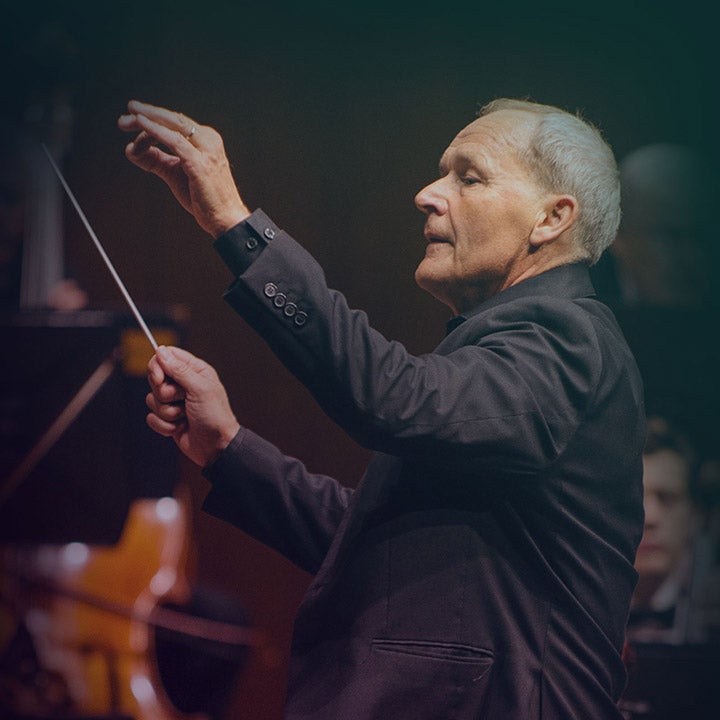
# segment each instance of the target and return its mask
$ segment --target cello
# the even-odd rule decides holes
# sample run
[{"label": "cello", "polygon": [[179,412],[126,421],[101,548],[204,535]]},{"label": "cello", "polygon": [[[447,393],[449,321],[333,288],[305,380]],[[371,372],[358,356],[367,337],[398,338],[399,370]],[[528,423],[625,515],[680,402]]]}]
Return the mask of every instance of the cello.
[{"label": "cello", "polygon": [[[16,627],[28,630],[37,659],[36,681],[23,689],[5,682],[5,708],[25,717],[67,717],[69,711],[80,717],[127,717],[136,720],[185,720],[196,717],[203,703],[187,712],[168,693],[157,659],[158,629],[200,642],[205,649],[221,649],[234,667],[240,667],[248,648],[265,646],[263,634],[238,618],[226,623],[181,611],[191,604],[196,585],[190,494],[186,485],[178,483],[172,494],[155,497],[136,497],[131,501],[118,541],[109,545],[77,541],[9,544],[2,549],[1,596]],[[124,329],[120,349],[124,376],[143,375],[150,352],[138,331]],[[161,329],[159,337],[168,343],[175,340]],[[102,478],[98,478],[97,491],[102,493]],[[226,688],[212,689],[220,695]]]}]

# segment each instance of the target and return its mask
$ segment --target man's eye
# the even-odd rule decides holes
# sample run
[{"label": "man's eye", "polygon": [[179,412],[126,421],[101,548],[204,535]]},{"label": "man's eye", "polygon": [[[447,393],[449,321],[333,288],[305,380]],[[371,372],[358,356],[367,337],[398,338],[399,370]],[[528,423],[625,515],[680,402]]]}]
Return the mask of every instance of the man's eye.
[{"label": "man's eye", "polygon": [[666,491],[668,492],[659,491],[657,494],[658,500],[662,505],[668,507],[679,503],[681,499],[680,494],[673,492]]},{"label": "man's eye", "polygon": [[480,181],[478,178],[470,176],[466,176],[461,178],[461,182],[465,185],[473,185],[479,183]]}]

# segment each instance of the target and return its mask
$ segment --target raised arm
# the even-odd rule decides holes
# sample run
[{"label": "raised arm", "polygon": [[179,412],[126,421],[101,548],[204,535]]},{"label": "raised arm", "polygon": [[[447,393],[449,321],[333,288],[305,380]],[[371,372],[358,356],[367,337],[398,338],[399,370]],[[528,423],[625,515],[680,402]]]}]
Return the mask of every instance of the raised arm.
[{"label": "raised arm", "polygon": [[135,165],[160,177],[167,184],[182,207],[194,216],[201,228],[216,237],[246,218],[250,213],[241,198],[233,178],[221,135],[211,127],[203,125],[178,112],[133,100],[128,103],[128,113],[119,118],[118,125],[122,131],[138,134],[126,147],[126,156]]}]

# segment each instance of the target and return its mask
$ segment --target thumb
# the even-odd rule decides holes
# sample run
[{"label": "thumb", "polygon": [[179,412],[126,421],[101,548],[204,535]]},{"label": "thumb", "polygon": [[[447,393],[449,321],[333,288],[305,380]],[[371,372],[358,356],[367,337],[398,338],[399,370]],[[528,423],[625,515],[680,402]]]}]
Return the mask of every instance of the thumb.
[{"label": "thumb", "polygon": [[180,386],[191,390],[199,384],[210,368],[204,361],[185,350],[172,346],[159,346],[156,351],[156,356],[161,367],[165,373],[176,381]]}]

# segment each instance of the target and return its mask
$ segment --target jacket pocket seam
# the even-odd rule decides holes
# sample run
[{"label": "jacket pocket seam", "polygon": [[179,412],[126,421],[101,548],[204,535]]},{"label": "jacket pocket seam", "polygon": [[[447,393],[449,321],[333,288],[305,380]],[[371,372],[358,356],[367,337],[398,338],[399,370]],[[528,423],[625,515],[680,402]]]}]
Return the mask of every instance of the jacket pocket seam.
[{"label": "jacket pocket seam", "polygon": [[494,660],[494,653],[487,649],[461,643],[379,638],[374,638],[371,643],[373,649],[381,652],[423,657],[431,659],[441,660],[472,664],[491,664]]}]

